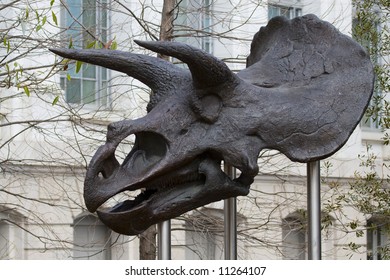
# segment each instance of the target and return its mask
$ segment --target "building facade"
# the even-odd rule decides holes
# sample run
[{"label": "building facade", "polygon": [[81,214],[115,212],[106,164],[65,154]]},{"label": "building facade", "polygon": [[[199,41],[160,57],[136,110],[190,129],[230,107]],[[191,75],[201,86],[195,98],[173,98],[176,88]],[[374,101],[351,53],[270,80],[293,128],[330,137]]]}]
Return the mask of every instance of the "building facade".
[{"label": "building facade", "polygon": [[[86,210],[83,199],[83,183],[86,167],[94,152],[105,140],[106,127],[110,122],[144,116],[150,92],[144,85],[120,73],[92,65],[63,61],[55,68],[48,66],[62,59],[48,52],[48,47],[106,48],[145,53],[133,40],[158,40],[162,6],[154,1],[65,0],[52,2],[50,6],[44,1],[25,1],[21,4],[0,10],[5,20],[0,24],[0,30],[10,30],[6,35],[3,31],[3,46],[0,53],[8,63],[1,66],[10,73],[20,73],[3,82],[0,92],[0,259],[139,259],[139,239],[114,233],[99,221],[97,217]],[[378,213],[367,213],[347,199],[351,194],[351,186],[356,183],[358,173],[374,169],[382,177],[387,177],[387,170],[383,167],[389,161],[389,150],[382,139],[384,133],[376,121],[369,118],[357,128],[343,148],[330,158],[321,162],[322,178],[322,258],[327,259],[382,259],[381,249],[388,244],[387,221]],[[238,198],[238,259],[307,259],[307,211],[306,165],[294,163],[276,151],[263,151],[259,160],[260,171],[248,196]],[[321,1],[294,0],[246,1],[199,0],[195,1],[182,0],[174,13],[173,40],[184,42],[202,49],[224,60],[230,68],[237,71],[244,68],[253,35],[274,16],[282,15],[291,18],[312,13],[334,25],[345,34],[352,35],[354,11],[351,1],[343,0]],[[187,213],[172,221],[172,259],[223,259],[223,202],[219,201]],[[135,140],[130,137],[117,148],[116,157],[124,159]],[[27,55],[22,55],[22,48],[17,44],[29,45],[28,36],[33,42]],[[12,19],[18,16],[21,23],[12,27]],[[122,196],[135,196],[127,193]]]}]

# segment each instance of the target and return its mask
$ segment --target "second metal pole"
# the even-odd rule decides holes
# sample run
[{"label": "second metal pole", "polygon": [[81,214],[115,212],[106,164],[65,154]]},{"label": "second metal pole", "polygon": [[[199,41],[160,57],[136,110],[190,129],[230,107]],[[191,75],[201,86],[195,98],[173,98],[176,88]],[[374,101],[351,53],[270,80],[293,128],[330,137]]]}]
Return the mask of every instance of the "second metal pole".
[{"label": "second metal pole", "polygon": [[[224,200],[224,247],[225,249],[224,254],[226,260],[237,260],[237,225],[236,216],[237,218],[236,198],[235,197]],[[231,178],[234,179],[236,176],[234,167],[225,164],[224,169],[225,173]]]},{"label": "second metal pole", "polygon": [[170,260],[171,258],[171,222],[172,221],[169,220],[158,223],[157,227],[158,243],[158,259],[161,260]]},{"label": "second metal pole", "polygon": [[307,163],[307,192],[308,198],[307,202],[308,206],[308,260],[321,260],[321,209],[320,186],[320,161],[315,161]]}]

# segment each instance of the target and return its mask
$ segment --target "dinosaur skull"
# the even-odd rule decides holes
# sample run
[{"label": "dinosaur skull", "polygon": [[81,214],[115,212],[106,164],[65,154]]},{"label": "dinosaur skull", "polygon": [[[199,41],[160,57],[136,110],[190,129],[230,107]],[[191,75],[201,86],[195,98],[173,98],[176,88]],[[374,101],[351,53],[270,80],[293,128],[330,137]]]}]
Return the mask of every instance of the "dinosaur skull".
[{"label": "dinosaur skull", "polygon": [[[157,58],[149,56],[109,50],[84,50],[56,49],[52,51],[62,56],[102,66],[126,73],[149,86],[153,92],[146,116],[133,120],[125,120],[108,125],[107,142],[100,147],[90,162],[86,175],[84,194],[86,206],[92,212],[96,211],[103,222],[116,232],[131,235],[140,233],[153,224],[169,219],[206,204],[223,199],[247,194],[255,176],[258,172],[257,159],[261,150],[265,148],[278,149],[293,161],[306,162],[327,157],[337,151],[347,140],[360,120],[372,94],[373,76],[371,63],[362,48],[348,37],[341,34],[334,27],[312,15],[290,20],[279,17],[273,19],[255,35],[246,68],[235,75],[221,60],[188,45],[172,42],[136,42],[142,46],[153,51],[178,58],[188,65],[189,71]],[[102,207],[107,200],[121,192],[143,190],[135,199],[124,201],[109,209]],[[121,142],[130,135],[135,135],[135,145],[121,164],[116,158],[115,151]],[[238,169],[241,175],[236,179],[232,179],[221,170],[221,161]]]}]

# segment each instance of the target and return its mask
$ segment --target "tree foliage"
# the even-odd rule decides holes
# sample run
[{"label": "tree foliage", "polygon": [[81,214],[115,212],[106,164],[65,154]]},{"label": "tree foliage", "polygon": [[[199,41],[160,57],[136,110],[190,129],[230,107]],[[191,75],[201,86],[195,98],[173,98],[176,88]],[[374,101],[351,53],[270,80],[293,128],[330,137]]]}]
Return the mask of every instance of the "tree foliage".
[{"label": "tree foliage", "polygon": [[[375,91],[377,94],[367,112],[367,115],[379,121],[380,126],[384,129],[390,128],[390,104],[386,94],[390,92],[390,35],[389,31],[390,1],[384,0],[353,0],[356,15],[354,21],[353,32],[354,36],[367,50],[372,59],[376,76]],[[389,142],[389,137],[386,132],[385,139],[387,145]]]},{"label": "tree foliage", "polygon": [[[356,14],[354,22],[353,31],[354,36],[367,50],[373,62],[376,79],[373,99],[366,113],[369,118],[371,118],[379,124],[379,128],[384,132],[383,143],[388,146],[390,142],[390,136],[387,131],[390,127],[390,102],[388,96],[390,92],[390,35],[389,31],[390,1],[386,0],[354,0],[353,2]],[[356,171],[354,180],[347,194],[340,197],[346,204],[356,208],[359,212],[364,214],[368,220],[373,217],[380,220],[380,224],[370,223],[363,221],[351,222],[349,226],[351,230],[356,230],[358,227],[366,229],[366,233],[381,226],[387,229],[389,235],[388,226],[390,219],[390,192],[388,187],[390,182],[389,171],[389,167],[387,163],[378,161],[377,155],[373,150],[372,145],[367,145],[367,150],[359,156],[361,169]],[[380,248],[382,258],[386,259],[390,258],[389,250],[390,244],[385,245]],[[361,247],[355,244],[351,244],[351,249],[357,250]],[[356,235],[362,235],[363,231],[357,230]]]}]

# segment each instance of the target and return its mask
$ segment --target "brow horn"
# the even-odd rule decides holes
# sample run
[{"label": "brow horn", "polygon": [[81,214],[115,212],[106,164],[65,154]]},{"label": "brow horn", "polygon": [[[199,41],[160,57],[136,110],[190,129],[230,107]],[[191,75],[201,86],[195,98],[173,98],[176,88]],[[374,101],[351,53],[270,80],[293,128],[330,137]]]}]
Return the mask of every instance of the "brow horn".
[{"label": "brow horn", "polygon": [[174,57],[182,61],[187,64],[191,72],[195,87],[200,89],[217,86],[230,81],[237,79],[236,75],[229,69],[225,63],[212,55],[189,45],[177,42],[163,41],[156,41],[148,42],[135,40],[138,45],[158,53]]}]

